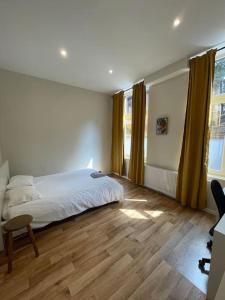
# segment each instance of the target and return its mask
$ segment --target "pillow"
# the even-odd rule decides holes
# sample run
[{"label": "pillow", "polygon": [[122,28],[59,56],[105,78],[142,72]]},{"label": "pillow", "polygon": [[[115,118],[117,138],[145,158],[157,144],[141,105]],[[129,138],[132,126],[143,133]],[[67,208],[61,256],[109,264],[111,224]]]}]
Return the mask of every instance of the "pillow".
[{"label": "pillow", "polygon": [[8,179],[5,177],[0,177],[0,191],[1,191],[5,190],[8,182]]},{"label": "pillow", "polygon": [[9,171],[8,162],[6,161],[0,168],[0,191],[5,191],[6,187],[8,183],[9,177]]},{"label": "pillow", "polygon": [[7,189],[13,189],[18,187],[27,186],[33,186],[33,176],[19,175],[15,176],[13,176],[10,180],[8,186],[7,184]]},{"label": "pillow", "polygon": [[23,186],[25,187],[20,187],[9,190],[6,193],[6,198],[8,201],[8,207],[10,207],[18,205],[31,201],[41,199],[41,195],[40,194],[35,187],[31,186]]},{"label": "pillow", "polygon": [[1,217],[2,212],[2,208],[5,202],[4,200],[5,196],[6,186],[7,188],[8,179],[6,175],[5,177],[5,175],[1,173],[1,170],[0,172],[0,221],[1,223],[2,215]]}]

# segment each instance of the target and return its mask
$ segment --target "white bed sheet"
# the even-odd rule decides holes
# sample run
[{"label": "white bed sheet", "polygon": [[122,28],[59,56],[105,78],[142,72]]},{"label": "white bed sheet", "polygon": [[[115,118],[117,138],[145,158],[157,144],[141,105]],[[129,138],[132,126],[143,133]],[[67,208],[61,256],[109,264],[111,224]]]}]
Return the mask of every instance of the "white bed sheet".
[{"label": "white bed sheet", "polygon": [[85,169],[81,170],[39,177],[34,178],[34,184],[39,192],[41,193],[42,197],[41,199],[28,202],[17,206],[8,207],[6,202],[3,211],[3,218],[7,220],[21,214],[31,214],[33,217],[32,228],[40,228],[55,221],[61,220],[80,213],[90,208],[97,207],[111,202],[123,200],[124,196],[123,187],[113,179],[107,176],[99,178],[93,178],[89,175],[96,170],[91,169]]}]

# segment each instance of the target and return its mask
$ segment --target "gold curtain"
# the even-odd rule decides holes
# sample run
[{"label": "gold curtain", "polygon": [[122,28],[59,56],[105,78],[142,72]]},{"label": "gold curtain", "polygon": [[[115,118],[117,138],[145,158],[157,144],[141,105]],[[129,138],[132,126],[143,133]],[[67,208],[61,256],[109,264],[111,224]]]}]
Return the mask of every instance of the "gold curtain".
[{"label": "gold curtain", "polygon": [[191,59],[189,62],[190,68],[188,93],[185,123],[182,148],[178,173],[177,187],[176,196],[183,206],[188,206],[192,208],[197,208],[201,209],[206,207],[207,174],[208,142],[209,132],[208,127],[211,92],[214,74],[215,56],[217,50],[210,50],[205,55]]},{"label": "gold curtain", "polygon": [[131,149],[129,166],[128,177],[131,181],[137,184],[142,185],[144,184],[144,139],[145,125],[146,103],[146,89],[143,81],[133,86],[132,107],[132,117],[131,140]]},{"label": "gold curtain", "polygon": [[124,96],[124,92],[122,91],[112,96],[114,97],[113,98],[113,104],[112,135],[112,171],[120,175],[124,174],[123,173],[124,156],[123,143],[123,116]]}]

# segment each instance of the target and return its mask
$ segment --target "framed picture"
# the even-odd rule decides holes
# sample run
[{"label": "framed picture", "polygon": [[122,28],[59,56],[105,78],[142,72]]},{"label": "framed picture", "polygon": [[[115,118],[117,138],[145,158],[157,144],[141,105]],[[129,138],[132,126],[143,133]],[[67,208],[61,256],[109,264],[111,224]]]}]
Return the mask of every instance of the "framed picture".
[{"label": "framed picture", "polygon": [[156,134],[159,135],[166,135],[168,132],[168,117],[161,117],[157,119],[156,124]]}]

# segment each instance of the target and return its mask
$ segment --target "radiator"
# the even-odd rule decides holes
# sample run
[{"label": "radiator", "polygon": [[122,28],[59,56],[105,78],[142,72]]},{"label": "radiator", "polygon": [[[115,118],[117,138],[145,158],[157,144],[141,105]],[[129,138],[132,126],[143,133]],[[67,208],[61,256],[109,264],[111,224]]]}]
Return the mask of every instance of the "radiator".
[{"label": "radiator", "polygon": [[160,192],[173,198],[175,198],[176,194],[176,189],[177,171],[173,171],[160,168],[149,165],[145,165],[145,181],[144,185],[152,189]]}]

